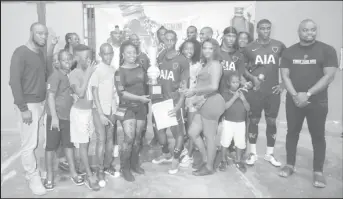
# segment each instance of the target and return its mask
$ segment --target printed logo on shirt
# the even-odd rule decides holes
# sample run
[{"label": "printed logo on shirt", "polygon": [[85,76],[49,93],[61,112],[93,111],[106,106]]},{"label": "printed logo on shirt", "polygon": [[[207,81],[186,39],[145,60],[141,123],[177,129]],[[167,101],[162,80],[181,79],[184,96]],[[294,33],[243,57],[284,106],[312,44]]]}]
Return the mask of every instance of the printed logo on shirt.
[{"label": "printed logo on shirt", "polygon": [[272,47],[272,51],[275,53],[279,52],[278,51],[278,47]]},{"label": "printed logo on shirt", "polygon": [[234,71],[236,70],[235,63],[236,62],[231,62],[224,60],[221,62],[221,64],[223,68],[223,70],[228,71]]},{"label": "printed logo on shirt", "polygon": [[255,65],[263,65],[276,64],[276,63],[274,55],[263,55],[263,58],[261,55],[257,55],[255,59]]},{"label": "printed logo on shirt", "polygon": [[173,71],[165,70],[161,69],[163,70],[160,70],[160,78],[166,80],[170,80],[175,81],[174,76],[174,75]]},{"label": "printed logo on shirt", "polygon": [[140,65],[141,63],[143,67],[144,64],[144,59],[140,59]]},{"label": "printed logo on shirt", "polygon": [[308,55],[304,55],[304,59],[293,59],[293,64],[305,65],[312,64],[316,64],[316,59],[308,59]]},{"label": "printed logo on shirt", "polygon": [[174,70],[178,68],[179,66],[180,65],[176,62],[177,63],[173,63],[173,68]]}]

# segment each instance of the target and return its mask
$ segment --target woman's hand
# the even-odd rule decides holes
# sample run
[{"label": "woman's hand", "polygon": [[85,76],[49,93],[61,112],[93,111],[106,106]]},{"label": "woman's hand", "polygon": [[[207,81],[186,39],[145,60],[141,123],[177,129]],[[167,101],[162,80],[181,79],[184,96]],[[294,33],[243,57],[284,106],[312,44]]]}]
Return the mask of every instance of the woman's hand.
[{"label": "woman's hand", "polygon": [[192,89],[185,89],[184,91],[185,97],[189,98],[195,95],[195,91]]}]

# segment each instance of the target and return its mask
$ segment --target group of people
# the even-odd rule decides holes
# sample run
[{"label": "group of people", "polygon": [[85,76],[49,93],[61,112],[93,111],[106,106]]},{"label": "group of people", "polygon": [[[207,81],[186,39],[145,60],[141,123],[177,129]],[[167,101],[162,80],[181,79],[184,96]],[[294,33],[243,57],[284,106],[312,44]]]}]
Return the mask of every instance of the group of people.
[{"label": "group of people", "polygon": [[[155,61],[150,60],[140,47],[140,39],[138,35],[132,34],[118,44],[120,31],[116,29],[111,34],[111,38],[100,46],[99,54],[101,61],[94,61],[92,49],[80,43],[77,33],[68,33],[65,38],[67,43],[65,48],[54,54],[54,49],[58,41],[57,37],[53,39],[45,59],[42,49],[47,43],[48,34],[46,26],[39,23],[32,24],[30,38],[26,45],[18,47],[14,52],[11,60],[10,83],[15,102],[22,119],[21,128],[22,160],[29,186],[34,194],[41,195],[55,188],[53,163],[54,153],[58,152],[59,168],[69,171],[71,181],[77,185],[85,185],[96,192],[106,185],[105,176],[117,177],[121,174],[126,181],[135,181],[132,171],[140,175],[145,173],[139,158],[147,128],[148,113],[152,104],[172,99],[174,107],[168,114],[177,118],[177,125],[169,127],[176,142],[173,151],[169,150],[166,129],[157,130],[154,117],[152,116],[154,136],[150,144],[160,144],[162,153],[151,162],[155,164],[170,162],[169,174],[176,174],[180,167],[192,167],[194,176],[210,175],[215,173],[214,161],[217,153],[216,136],[219,124],[222,124],[220,143],[221,147],[221,161],[218,169],[224,172],[229,164],[229,152],[235,151],[233,163],[241,172],[246,172],[246,164],[254,165],[257,160],[256,144],[258,135],[258,126],[263,109],[265,113],[267,145],[264,159],[276,167],[282,166],[274,155],[277,128],[276,121],[280,105],[280,95],[286,87],[287,136],[286,141],[287,164],[280,170],[279,176],[288,177],[294,173],[297,145],[304,118],[306,117],[312,139],[314,152],[313,167],[313,186],[318,187],[326,187],[326,182],[323,173],[326,146],[325,137],[325,122],[328,109],[327,87],[333,80],[338,63],[336,52],[333,47],[316,40],[317,26],[314,21],[307,19],[301,22],[298,29],[300,41],[288,48],[281,42],[270,38],[272,23],[265,18],[256,23],[258,38],[252,42],[248,32],[239,32],[231,26],[224,29],[221,43],[212,38],[213,32],[210,27],[202,28],[199,35],[195,25],[187,28],[187,40],[176,50],[177,34],[172,30],[168,30],[162,26],[157,32],[159,51]],[[36,165],[34,151],[37,145],[38,123],[46,111],[46,134],[45,154],[47,175],[43,183]],[[151,64],[156,62],[160,71],[158,80],[161,90],[159,97],[152,94],[147,71]],[[120,148],[120,173],[115,170],[114,157],[118,157],[117,124],[119,120],[123,128],[124,140]],[[91,167],[88,157],[89,142],[93,133],[96,133],[96,167]],[[201,161],[193,162],[194,150],[200,150]],[[248,143],[250,147],[248,159],[243,157]]]}]

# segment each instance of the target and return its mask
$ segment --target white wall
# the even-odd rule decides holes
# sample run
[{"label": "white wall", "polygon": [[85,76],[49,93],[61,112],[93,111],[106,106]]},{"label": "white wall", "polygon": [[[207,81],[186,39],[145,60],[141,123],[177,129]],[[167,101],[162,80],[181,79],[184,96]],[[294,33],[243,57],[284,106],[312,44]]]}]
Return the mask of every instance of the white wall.
[{"label": "white wall", "polygon": [[[299,41],[297,31],[298,26],[301,21],[307,18],[312,19],[318,24],[318,30],[317,39],[328,44],[333,46],[336,50],[338,54],[338,59],[340,59],[340,48],[343,47],[342,42],[342,23],[343,5],[342,1],[278,1],[271,2],[265,1],[257,1],[256,6],[256,14],[255,16],[256,22],[264,18],[268,19],[273,23],[272,28],[272,37],[283,42],[288,47]],[[338,71],[334,81],[329,88],[329,107],[328,120],[342,121],[342,71]],[[285,120],[284,104],[282,104],[279,116],[279,119]]]},{"label": "white wall", "polygon": [[1,2],[1,70],[1,131],[11,131],[17,129],[17,121],[14,102],[11,90],[9,86],[9,77],[10,65],[11,57],[15,49],[21,45],[23,45],[28,41],[30,32],[30,27],[32,23],[37,22],[38,18],[37,11],[35,3],[9,2]]},{"label": "white wall", "polygon": [[[49,30],[49,34],[52,35],[59,36],[60,38],[58,46],[55,49],[56,51],[65,47],[65,37],[66,33],[72,32],[76,32],[80,37],[80,42],[84,44],[83,23],[83,7],[81,1],[75,1],[73,2],[57,2],[55,3],[51,2],[46,4],[46,23]],[[49,38],[48,45],[51,38],[50,36]]]}]

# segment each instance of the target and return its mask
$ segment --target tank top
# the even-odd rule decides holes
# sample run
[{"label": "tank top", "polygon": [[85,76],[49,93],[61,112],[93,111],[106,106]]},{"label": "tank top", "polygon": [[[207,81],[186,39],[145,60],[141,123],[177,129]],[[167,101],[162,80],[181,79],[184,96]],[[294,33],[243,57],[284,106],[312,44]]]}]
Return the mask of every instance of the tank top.
[{"label": "tank top", "polygon": [[209,85],[210,83],[211,85],[211,75],[209,71],[209,67],[211,66],[208,65],[203,67],[199,70],[198,75],[196,81],[197,81],[196,88],[201,88]]}]

